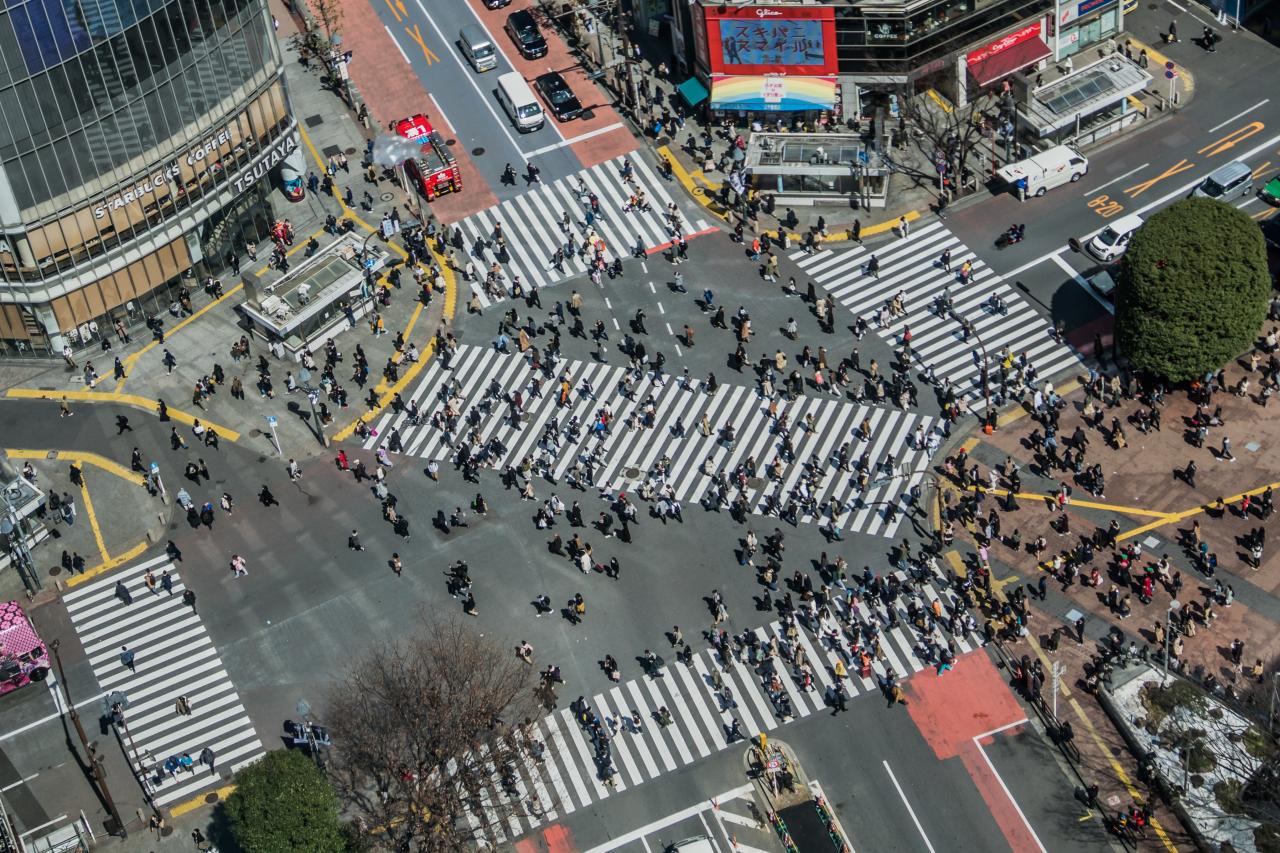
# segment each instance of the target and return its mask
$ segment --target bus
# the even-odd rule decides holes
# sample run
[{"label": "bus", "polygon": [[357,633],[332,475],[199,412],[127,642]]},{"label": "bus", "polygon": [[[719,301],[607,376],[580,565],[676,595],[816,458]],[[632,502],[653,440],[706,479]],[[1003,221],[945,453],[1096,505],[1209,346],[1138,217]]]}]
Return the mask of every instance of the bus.
[{"label": "bus", "polygon": [[50,670],[48,651],[39,637],[21,605],[14,599],[0,606],[0,695],[16,690],[31,683],[46,680]]},{"label": "bus", "polygon": [[459,192],[462,188],[462,179],[455,159],[439,134],[434,129],[425,115],[420,114],[401,120],[396,125],[397,134],[419,144],[420,155],[406,162],[406,169],[411,179],[416,182],[428,202],[440,195],[447,192]]}]

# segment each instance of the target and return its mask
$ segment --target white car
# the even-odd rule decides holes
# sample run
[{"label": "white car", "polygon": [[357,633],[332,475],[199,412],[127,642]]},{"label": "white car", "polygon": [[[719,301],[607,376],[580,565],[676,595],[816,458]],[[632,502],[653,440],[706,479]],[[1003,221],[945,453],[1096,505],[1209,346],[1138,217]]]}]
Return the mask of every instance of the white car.
[{"label": "white car", "polygon": [[1144,220],[1138,214],[1129,214],[1108,225],[1085,245],[1086,251],[1099,261],[1108,262],[1120,257],[1125,251],[1133,234],[1142,226]]}]

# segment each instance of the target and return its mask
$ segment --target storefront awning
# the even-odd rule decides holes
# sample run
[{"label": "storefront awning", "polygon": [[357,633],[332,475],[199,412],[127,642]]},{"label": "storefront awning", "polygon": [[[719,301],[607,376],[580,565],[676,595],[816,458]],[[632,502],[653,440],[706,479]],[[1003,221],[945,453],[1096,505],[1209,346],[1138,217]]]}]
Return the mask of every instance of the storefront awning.
[{"label": "storefront awning", "polygon": [[677,86],[677,89],[684,100],[691,107],[696,106],[708,97],[708,91],[701,81],[694,77],[687,80]]},{"label": "storefront awning", "polygon": [[970,63],[968,71],[978,85],[984,86],[1001,79],[1021,69],[1034,64],[1051,55],[1052,51],[1040,37],[1033,37],[1012,46],[979,61]]},{"label": "storefront awning", "polygon": [[817,111],[833,109],[836,96],[836,78],[780,75],[763,76],[715,76],[712,81],[711,108],[718,110],[751,111]]}]

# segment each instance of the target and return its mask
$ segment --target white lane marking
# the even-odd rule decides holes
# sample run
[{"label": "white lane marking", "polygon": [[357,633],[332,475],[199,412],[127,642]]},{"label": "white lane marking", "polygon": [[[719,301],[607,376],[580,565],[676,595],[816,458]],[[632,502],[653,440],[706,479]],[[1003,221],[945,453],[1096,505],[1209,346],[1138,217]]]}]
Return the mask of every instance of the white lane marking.
[{"label": "white lane marking", "polygon": [[626,126],[621,122],[615,122],[611,124],[579,135],[571,138],[563,139],[559,142],[548,145],[530,152],[526,156],[531,157],[592,138]]},{"label": "white lane marking", "polygon": [[1255,110],[1269,102],[1269,98],[1263,100],[1256,104],[1229,118],[1212,128],[1210,128],[1208,132],[1212,133]]},{"label": "white lane marking", "polygon": [[929,853],[936,853],[935,849],[928,838],[915,812],[906,797],[904,792],[886,759],[882,763],[910,816],[922,839]]},{"label": "white lane marking", "polygon": [[396,46],[405,62],[411,65],[409,58],[403,48],[395,37],[389,26],[384,25],[384,28],[391,39]]},{"label": "white lane marking", "polygon": [[1086,279],[1072,267],[1059,255],[1053,255],[1052,260],[1098,303],[1111,314],[1115,313],[1115,306],[1108,302],[1090,286]]},{"label": "white lane marking", "polygon": [[[474,77],[464,69],[463,75],[476,92],[478,97],[493,118],[496,124],[506,137],[514,149],[523,156],[526,156],[508,129],[506,121],[495,111],[493,106],[480,88]],[[422,0],[416,0],[417,4],[428,23],[445,45],[453,44],[443,33],[428,13]],[[483,24],[468,3],[463,3],[483,28]],[[490,35],[491,44],[499,43]],[[455,133],[459,132],[457,127],[453,125]]]},{"label": "white lane marking", "polygon": [[1148,167],[1151,163],[1146,163],[1121,175],[1084,193],[1082,197],[1087,198],[1100,190],[1110,186]]},{"label": "white lane marking", "polygon": [[666,827],[671,826],[703,812],[713,807],[713,802],[730,800],[738,798],[753,791],[753,786],[748,783],[735,788],[707,801],[704,801],[617,837],[609,841],[588,850],[584,853],[606,853],[627,845]]},{"label": "white lane marking", "polygon": [[1017,812],[1027,830],[1031,835],[1041,853],[1045,853],[1046,849],[1028,820],[1025,814],[983,748],[981,743],[982,739],[1028,722],[1025,718],[1022,720],[1013,722],[974,737],[973,741],[989,768],[999,783],[1006,796]]},{"label": "white lane marking", "polygon": [[[1203,181],[1208,172],[1186,183],[1130,213],[1142,215],[1174,198],[1181,196]],[[1006,279],[1012,278],[1025,271],[1049,260],[1054,256],[1068,250],[1067,246],[1062,246],[1024,264],[1009,272],[1000,274]],[[1236,159],[1245,160],[1280,142],[1280,134],[1238,155]],[[1105,224],[1078,238],[1082,245],[1106,227]]]}]

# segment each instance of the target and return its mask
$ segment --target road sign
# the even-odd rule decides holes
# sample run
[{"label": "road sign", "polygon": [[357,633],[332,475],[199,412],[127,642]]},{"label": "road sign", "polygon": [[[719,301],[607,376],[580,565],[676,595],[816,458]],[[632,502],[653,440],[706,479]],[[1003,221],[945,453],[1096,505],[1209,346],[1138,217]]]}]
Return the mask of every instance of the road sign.
[{"label": "road sign", "polygon": [[857,153],[858,160],[860,164],[865,165],[869,164],[869,154],[864,150],[862,150]]},{"label": "road sign", "polygon": [[1165,77],[1170,80],[1174,79],[1178,76],[1178,72],[1174,69],[1167,69],[1165,72]]},{"label": "road sign", "polygon": [[277,416],[273,415],[265,415],[265,419],[268,425],[273,428],[278,425],[278,420]]},{"label": "road sign", "polygon": [[159,473],[159,467],[157,462],[151,462],[149,468],[153,475]]}]

